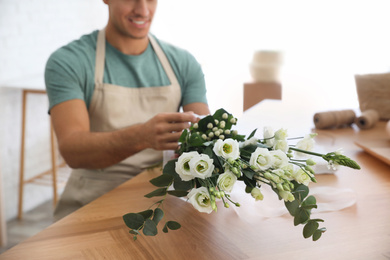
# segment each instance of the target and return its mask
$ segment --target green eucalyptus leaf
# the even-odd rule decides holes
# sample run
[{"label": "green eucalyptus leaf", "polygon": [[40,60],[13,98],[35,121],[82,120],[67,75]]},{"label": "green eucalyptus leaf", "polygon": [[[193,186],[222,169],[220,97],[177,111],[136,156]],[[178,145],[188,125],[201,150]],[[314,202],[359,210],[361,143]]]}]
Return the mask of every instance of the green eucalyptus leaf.
[{"label": "green eucalyptus leaf", "polygon": [[135,213],[130,213],[123,215],[123,219],[127,227],[138,230],[140,228],[141,228],[145,221],[142,215]]},{"label": "green eucalyptus leaf", "polygon": [[134,229],[130,230],[129,229],[129,233],[135,235],[139,235],[140,234],[138,230]]},{"label": "green eucalyptus leaf", "polygon": [[166,222],[162,230],[164,233],[168,233],[168,229],[167,224]]},{"label": "green eucalyptus leaf", "polygon": [[153,236],[157,235],[158,231],[157,232],[157,227],[155,223],[155,222],[150,219],[147,219],[145,222],[145,224],[143,230],[143,234],[147,236]]},{"label": "green eucalyptus leaf", "polygon": [[317,229],[314,233],[312,239],[314,240],[312,241],[317,241],[326,230],[326,228],[320,228],[322,229]]},{"label": "green eucalyptus leaf", "polygon": [[164,196],[167,192],[166,188],[160,188],[158,189],[157,189],[152,192],[145,195],[144,196],[148,198],[151,198],[157,196]]},{"label": "green eucalyptus leaf", "polygon": [[193,188],[194,186],[194,184],[192,180],[190,181],[182,181],[180,177],[180,176],[177,175],[177,177],[175,177],[173,186],[175,190],[189,190]]},{"label": "green eucalyptus leaf", "polygon": [[158,224],[161,220],[163,218],[164,214],[163,210],[159,208],[156,208],[154,211],[153,219],[152,219],[155,224],[158,225]]},{"label": "green eucalyptus leaf", "polygon": [[168,161],[164,167],[163,170],[163,175],[170,175],[174,177],[176,176],[174,175],[178,175],[177,174],[175,170],[177,159],[173,159],[173,160]]},{"label": "green eucalyptus leaf", "polygon": [[172,230],[176,230],[181,228],[181,226],[178,222],[174,221],[168,221],[166,224],[168,228]]},{"label": "green eucalyptus leaf", "polygon": [[291,202],[286,200],[285,205],[289,212],[292,216],[295,216],[299,208],[299,201],[297,200],[295,200]]},{"label": "green eucalyptus leaf", "polygon": [[149,209],[141,212],[138,212],[138,214],[142,215],[143,218],[146,219],[150,218],[153,214],[153,210]]},{"label": "green eucalyptus leaf", "polygon": [[294,191],[292,192],[296,200],[303,201],[305,197],[309,194],[309,189],[306,185],[300,184],[296,184],[295,187]]},{"label": "green eucalyptus leaf", "polygon": [[299,208],[294,217],[294,225],[297,226],[297,225],[306,223],[310,218],[310,211],[307,210],[302,208]]},{"label": "green eucalyptus leaf", "polygon": [[181,190],[170,190],[167,192],[170,196],[171,195],[178,197],[182,197],[187,196],[188,192],[189,191]]},{"label": "green eucalyptus leaf", "polygon": [[149,181],[155,186],[160,187],[165,187],[170,186],[174,178],[173,176],[165,174],[165,175],[163,174]]},{"label": "green eucalyptus leaf", "polygon": [[303,202],[301,206],[302,206],[302,208],[308,209],[317,208],[316,202],[316,198],[315,197],[311,195],[312,196],[307,197]]},{"label": "green eucalyptus leaf", "polygon": [[305,225],[303,229],[303,234],[304,238],[307,238],[311,236],[315,233],[318,228],[319,224],[315,221],[311,221],[313,220],[309,221],[305,224]]}]

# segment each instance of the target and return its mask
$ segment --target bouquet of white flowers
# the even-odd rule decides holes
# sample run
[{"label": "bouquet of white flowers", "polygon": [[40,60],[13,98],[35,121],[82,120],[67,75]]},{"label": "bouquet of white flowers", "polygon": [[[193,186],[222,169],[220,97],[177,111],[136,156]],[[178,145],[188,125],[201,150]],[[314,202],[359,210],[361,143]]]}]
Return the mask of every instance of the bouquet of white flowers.
[{"label": "bouquet of white flowers", "polygon": [[[163,168],[163,174],[149,181],[159,188],[144,196],[149,198],[163,196],[163,198],[155,203],[147,210],[136,213],[129,213],[123,216],[125,224],[130,228],[135,240],[142,230],[144,235],[153,236],[158,233],[157,226],[164,216],[162,205],[167,194],[179,197],[187,196],[190,203],[200,212],[209,213],[217,210],[216,200],[221,200],[227,209],[231,205],[240,206],[229,194],[237,181],[243,181],[246,187],[245,192],[249,194],[256,200],[263,200],[261,189],[262,185],[269,185],[279,198],[283,200],[288,211],[294,218],[294,225],[304,224],[303,233],[304,238],[311,237],[316,242],[327,229],[318,227],[322,219],[311,219],[311,209],[317,208],[315,196],[309,196],[308,184],[316,181],[312,166],[316,163],[310,156],[318,156],[328,162],[329,167],[334,168],[341,165],[360,170],[359,164],[338,152],[323,154],[313,152],[315,134],[309,134],[293,145],[288,145],[287,130],[281,129],[275,132],[269,127],[265,127],[262,139],[256,137],[256,128],[247,138],[231,128],[238,122],[234,116],[223,109],[219,109],[212,115],[204,117],[183,132],[180,138],[180,147],[177,152],[178,158],[170,160]],[[166,221],[162,230],[166,233],[169,229],[174,230],[178,229],[182,226],[176,221]]]}]

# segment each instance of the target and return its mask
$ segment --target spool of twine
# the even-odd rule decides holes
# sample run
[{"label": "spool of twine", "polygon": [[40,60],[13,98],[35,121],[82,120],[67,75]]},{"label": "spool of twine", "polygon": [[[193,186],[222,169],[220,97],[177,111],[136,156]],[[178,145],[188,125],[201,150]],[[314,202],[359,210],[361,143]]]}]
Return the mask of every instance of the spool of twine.
[{"label": "spool of twine", "polygon": [[321,129],[331,128],[335,128],[347,125],[351,125],[355,121],[356,115],[354,111],[352,110],[339,110],[337,111],[318,112],[314,115],[313,120],[314,123],[316,128]]},{"label": "spool of twine", "polygon": [[369,129],[373,127],[379,119],[379,114],[376,110],[372,109],[368,109],[370,110],[365,110],[360,116],[355,119],[355,124],[361,129]]},{"label": "spool of twine", "polygon": [[390,138],[390,120],[389,120],[386,125],[386,132],[388,137]]}]

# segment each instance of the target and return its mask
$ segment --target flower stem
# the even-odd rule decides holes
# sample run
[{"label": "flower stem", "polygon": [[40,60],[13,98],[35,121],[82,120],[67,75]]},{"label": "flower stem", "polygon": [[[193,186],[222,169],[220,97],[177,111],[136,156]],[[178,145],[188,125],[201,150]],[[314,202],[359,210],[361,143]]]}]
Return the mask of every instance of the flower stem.
[{"label": "flower stem", "polygon": [[297,148],[293,147],[289,147],[289,149],[299,152],[300,152],[312,155],[321,157],[325,155],[318,153],[310,151],[304,150]]}]

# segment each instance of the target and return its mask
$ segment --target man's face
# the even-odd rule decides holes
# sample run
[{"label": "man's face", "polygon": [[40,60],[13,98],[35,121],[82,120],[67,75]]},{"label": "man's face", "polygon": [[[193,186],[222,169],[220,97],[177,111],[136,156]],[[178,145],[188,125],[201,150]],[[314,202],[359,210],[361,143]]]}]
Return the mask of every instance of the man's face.
[{"label": "man's face", "polygon": [[109,7],[109,22],[116,31],[123,36],[128,37],[135,39],[141,39],[147,37],[157,5],[157,0],[103,0]]}]

